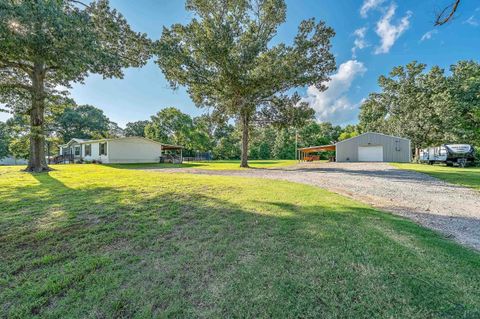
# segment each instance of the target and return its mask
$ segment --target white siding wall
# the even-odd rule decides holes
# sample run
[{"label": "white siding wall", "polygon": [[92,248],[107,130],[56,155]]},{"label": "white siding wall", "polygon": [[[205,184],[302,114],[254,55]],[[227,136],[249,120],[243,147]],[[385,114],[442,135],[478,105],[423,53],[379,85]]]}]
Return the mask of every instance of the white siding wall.
[{"label": "white siding wall", "polygon": [[108,157],[109,163],[151,163],[158,162],[161,155],[161,145],[148,140],[138,138],[128,138],[126,139],[121,139],[108,141]]},{"label": "white siding wall", "polygon": [[[109,163],[108,153],[108,145],[107,148],[107,155],[99,155],[99,142],[91,142],[93,143],[88,143],[82,144],[82,152],[84,160],[89,161],[93,161],[93,160],[97,161],[101,161],[103,163]],[[85,156],[85,146],[87,145],[90,144],[91,146],[91,155],[89,156]],[[110,142],[107,142],[107,146],[108,144]]]}]

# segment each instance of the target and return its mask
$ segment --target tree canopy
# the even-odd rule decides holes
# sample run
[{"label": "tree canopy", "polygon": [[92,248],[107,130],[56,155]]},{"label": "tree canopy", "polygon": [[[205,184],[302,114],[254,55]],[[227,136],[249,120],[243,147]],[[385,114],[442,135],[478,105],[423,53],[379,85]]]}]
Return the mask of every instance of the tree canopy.
[{"label": "tree canopy", "polygon": [[139,121],[131,122],[127,123],[125,128],[124,130],[125,136],[136,136],[145,137],[145,128],[149,122],[148,120],[142,120],[144,121]]},{"label": "tree canopy", "polygon": [[73,138],[77,138],[86,139],[107,137],[110,127],[110,120],[105,115],[102,110],[90,105],[68,106],[56,119],[57,131],[64,141],[68,141]]},{"label": "tree canopy", "polygon": [[49,0],[27,1],[5,0],[0,2],[0,77],[0,102],[5,103],[7,108],[14,112],[28,115],[30,122],[30,154],[28,170],[37,171],[48,170],[44,155],[44,116],[47,100],[60,93],[58,87],[70,87],[71,82],[81,82],[90,73],[100,74],[106,78],[123,76],[123,67],[139,67],[145,64],[150,55],[150,41],[145,34],[136,33],[131,29],[126,20],[119,12],[110,8],[107,0],[98,0],[85,5],[79,1],[67,0]]},{"label": "tree canopy", "polygon": [[5,122],[0,122],[0,160],[5,157],[9,156],[9,145],[11,138],[9,130]]},{"label": "tree canopy", "polygon": [[169,107],[163,109],[155,115],[152,116],[150,123],[145,126],[145,136],[148,138],[170,144],[185,145],[189,144],[190,140],[190,135],[193,130],[193,122],[190,116],[173,107]]},{"label": "tree canopy", "polygon": [[480,63],[473,61],[461,61],[451,67],[452,76],[448,77],[449,90],[452,102],[451,105],[455,111],[455,114],[451,116],[453,125],[453,134],[458,141],[474,143],[480,147]]},{"label": "tree canopy", "polygon": [[175,24],[168,28],[164,28],[162,36],[156,47],[157,63],[162,70],[172,87],[186,86],[190,96],[197,106],[211,108],[216,112],[230,118],[235,118],[242,126],[242,166],[248,166],[248,135],[251,122],[262,105],[269,104],[273,109],[280,104],[275,105],[273,100],[282,98],[281,94],[293,88],[314,84],[319,90],[324,90],[329,75],[335,68],[334,58],[330,51],[330,40],[335,32],[323,22],[316,23],[314,19],[302,21],[291,46],[281,43],[275,45],[271,43],[276,34],[278,28],[286,19],[286,3],[282,0],[236,0],[232,1],[210,0],[187,0],[185,7],[195,15],[188,25]]}]

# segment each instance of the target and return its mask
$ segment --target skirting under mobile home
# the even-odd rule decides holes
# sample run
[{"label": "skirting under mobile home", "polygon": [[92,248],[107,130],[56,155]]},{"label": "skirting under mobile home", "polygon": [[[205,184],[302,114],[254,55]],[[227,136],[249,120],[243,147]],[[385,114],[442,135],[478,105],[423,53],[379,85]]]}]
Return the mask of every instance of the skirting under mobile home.
[{"label": "skirting under mobile home", "polygon": [[336,162],[411,162],[411,144],[410,140],[404,138],[377,133],[370,132],[336,143]]}]

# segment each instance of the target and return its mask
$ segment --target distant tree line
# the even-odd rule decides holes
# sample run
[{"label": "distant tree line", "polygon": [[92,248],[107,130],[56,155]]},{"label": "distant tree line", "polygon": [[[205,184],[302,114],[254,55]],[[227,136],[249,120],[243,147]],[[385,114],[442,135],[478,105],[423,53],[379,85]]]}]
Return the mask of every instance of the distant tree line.
[{"label": "distant tree line", "polygon": [[421,148],[448,143],[466,143],[480,146],[480,63],[473,61],[460,61],[450,67],[449,74],[436,65],[427,71],[425,64],[414,61],[404,66],[395,67],[388,76],[380,76],[378,81],[381,91],[377,93],[371,93],[362,105],[359,120],[359,131],[375,131],[410,138],[416,153]]},{"label": "distant tree line", "polygon": [[[269,117],[253,117],[249,132],[250,141],[247,154],[253,159],[295,159],[295,144],[299,147],[328,144],[355,136],[363,132],[372,131],[410,138],[415,149],[446,143],[467,143],[480,146],[480,64],[473,61],[460,61],[451,67],[448,73],[436,66],[427,71],[427,65],[416,62],[394,68],[389,75],[379,77],[380,92],[372,93],[361,105],[358,125],[349,125],[343,128],[327,122],[319,123],[307,109],[301,110],[302,117],[289,115],[288,119],[301,118],[299,122],[283,121],[278,119],[273,112],[269,111]],[[48,111],[45,116],[45,130],[47,150],[51,154],[57,154],[59,145],[75,137],[84,139],[124,136],[143,136],[163,143],[178,144],[185,147],[185,155],[192,156],[199,152],[210,152],[215,159],[240,159],[243,129],[240,122],[228,121],[214,113],[193,117],[173,107],[164,108],[149,119],[127,123],[123,130],[99,109],[90,105],[78,105],[71,99],[60,98],[49,102]],[[11,155],[24,158],[29,157],[29,127],[28,116],[17,114],[5,123],[0,123],[0,157]],[[324,153],[323,158],[331,154]]]},{"label": "distant tree line", "polygon": [[[240,124],[232,122],[219,121],[213,116],[207,114],[193,117],[173,107],[164,108],[149,119],[127,123],[124,130],[109,119],[100,109],[90,105],[77,105],[71,100],[62,100],[61,104],[48,108],[52,111],[45,118],[47,152],[51,155],[56,155],[60,145],[68,142],[71,138],[94,139],[99,138],[129,136],[141,136],[164,143],[185,146],[184,155],[193,156],[198,152],[210,152],[215,159],[241,159],[241,147],[242,128]],[[350,125],[344,128],[327,122],[319,123],[312,116],[300,125],[277,125],[260,121],[251,126],[249,134],[251,139],[249,146],[249,157],[253,159],[294,159],[296,140],[299,147],[329,144],[358,134],[357,127]],[[0,158],[10,155],[20,158],[29,158],[29,126],[26,117],[17,115],[10,119],[5,123],[0,122]]]},{"label": "distant tree line", "polygon": [[[241,123],[217,121],[214,116],[207,114],[195,117],[188,115],[173,107],[169,107],[161,110],[148,121],[139,121],[126,124],[125,136],[142,136],[165,143],[178,144],[185,147],[184,154],[192,156],[199,152],[211,152],[214,159],[241,159],[242,129]],[[296,124],[279,126],[276,122],[272,123],[267,123],[260,121],[250,127],[249,132],[250,140],[248,154],[250,159],[294,159],[296,140],[299,147],[330,144],[340,140],[358,135],[357,126],[349,125],[345,128],[326,122],[320,123],[315,120],[312,113],[311,118]]]}]

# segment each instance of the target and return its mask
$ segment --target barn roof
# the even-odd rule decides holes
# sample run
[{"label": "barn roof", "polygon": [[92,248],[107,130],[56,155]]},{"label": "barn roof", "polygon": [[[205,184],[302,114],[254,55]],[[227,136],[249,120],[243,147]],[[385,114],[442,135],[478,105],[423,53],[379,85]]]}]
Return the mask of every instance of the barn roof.
[{"label": "barn roof", "polygon": [[358,138],[365,135],[371,134],[375,135],[379,135],[388,137],[396,139],[401,139],[403,140],[410,141],[409,139],[386,134],[374,132],[367,132],[341,141],[340,141],[336,143],[336,145],[350,140]]}]

